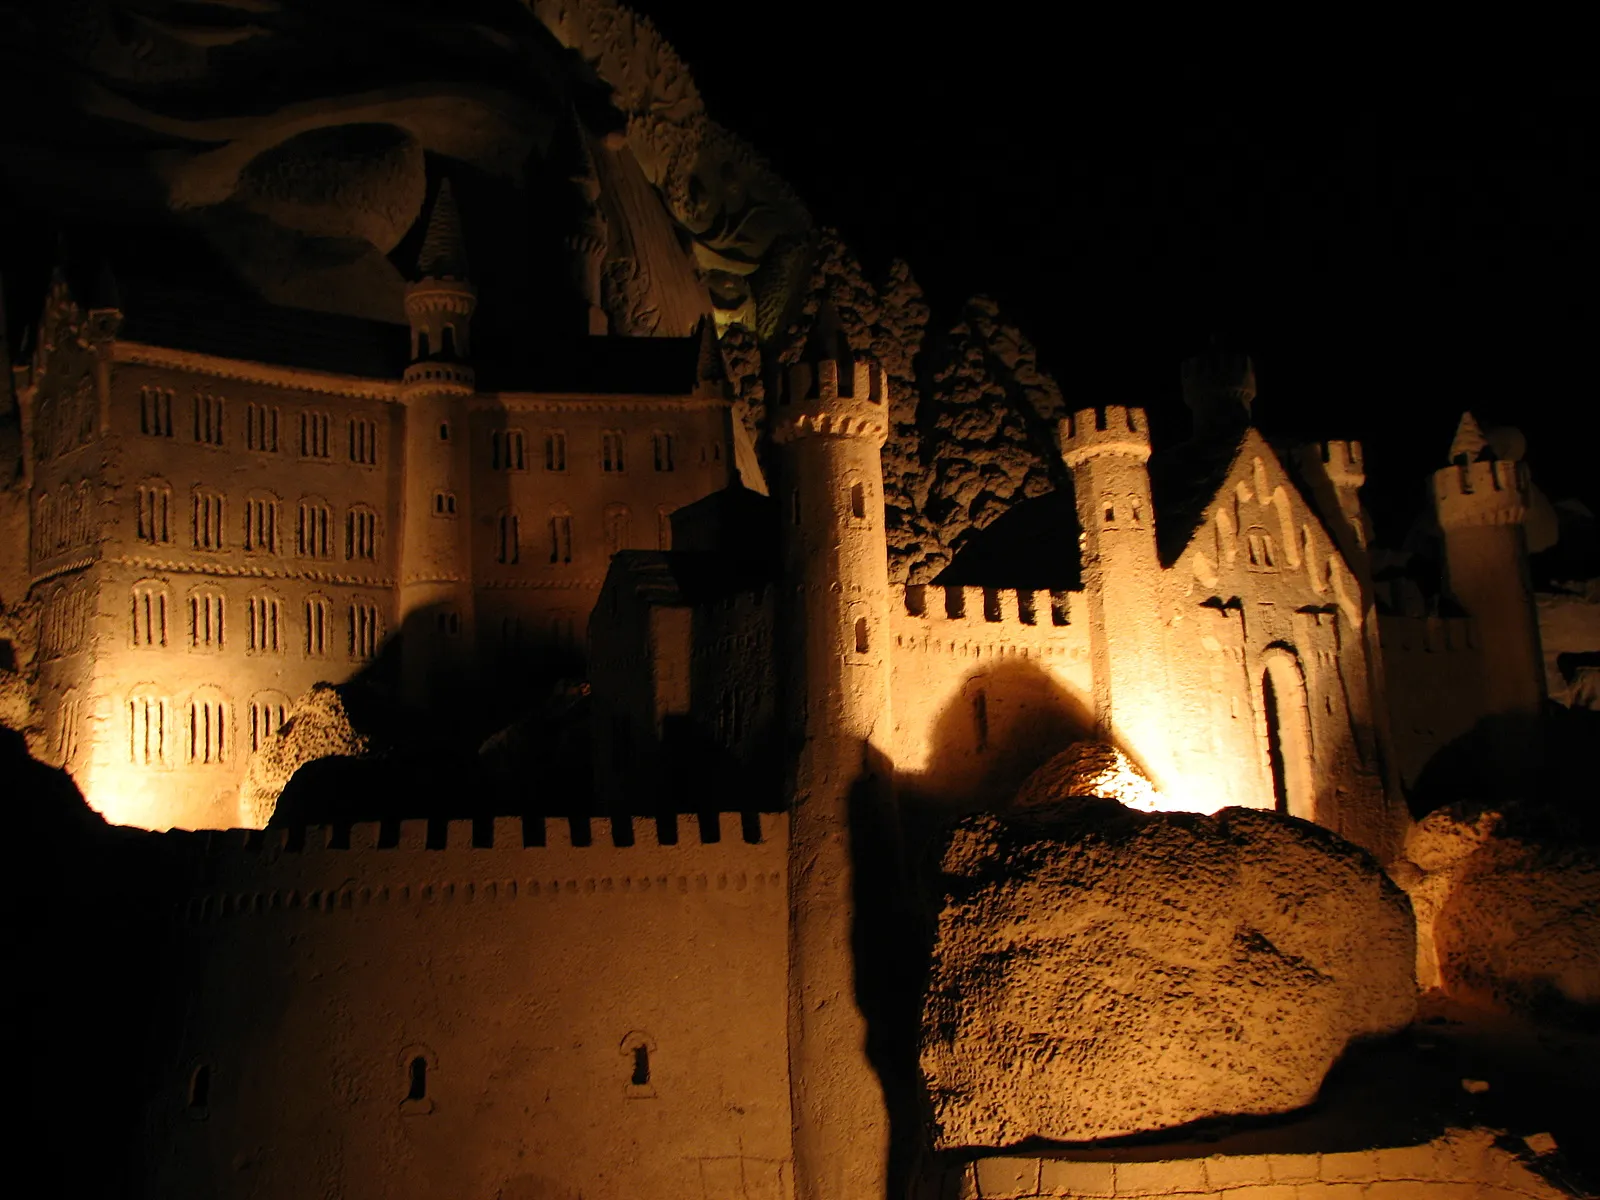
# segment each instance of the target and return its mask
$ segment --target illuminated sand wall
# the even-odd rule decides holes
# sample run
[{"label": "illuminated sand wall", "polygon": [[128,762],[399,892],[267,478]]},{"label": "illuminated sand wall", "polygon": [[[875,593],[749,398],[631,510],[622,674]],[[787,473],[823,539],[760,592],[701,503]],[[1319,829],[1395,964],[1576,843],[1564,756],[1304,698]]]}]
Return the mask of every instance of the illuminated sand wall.
[{"label": "illuminated sand wall", "polygon": [[189,835],[199,885],[180,918],[178,958],[195,972],[178,986],[192,1000],[181,1041],[152,1107],[150,1194],[282,1197],[336,1194],[347,1197],[735,1195],[782,1200],[789,1194],[789,1107],[785,1028],[786,820],[768,817],[759,844],[744,843],[735,827],[718,842],[657,845],[653,823],[638,822],[634,846],[574,846],[564,821],[545,825],[543,846],[526,846],[522,820],[494,821],[491,845],[473,847],[471,822],[451,822],[442,848],[427,849],[425,823],[400,823],[396,845],[382,849],[377,825],[353,826],[346,848],[330,848],[327,827],[306,829],[302,848],[283,832]]}]

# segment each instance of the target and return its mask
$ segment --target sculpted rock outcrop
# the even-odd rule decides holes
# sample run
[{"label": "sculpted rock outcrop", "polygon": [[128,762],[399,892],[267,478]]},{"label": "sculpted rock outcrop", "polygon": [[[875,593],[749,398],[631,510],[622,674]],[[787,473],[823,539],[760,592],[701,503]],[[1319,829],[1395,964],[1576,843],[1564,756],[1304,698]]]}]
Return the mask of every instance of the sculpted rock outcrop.
[{"label": "sculpted rock outcrop", "polygon": [[942,910],[923,1018],[921,1064],[932,1101],[937,1146],[1007,1146],[1031,1137],[1082,1142],[1168,1128],[1217,1115],[1286,1113],[1313,1101],[1329,1068],[1354,1039],[1398,1031],[1415,1013],[1413,920],[1405,899],[1363,851],[1308,823],[1255,810],[1227,809],[1211,817],[1188,813],[1138,813],[1110,800],[1090,798],[1056,804],[1048,821],[971,817],[952,834],[943,861],[949,893]]},{"label": "sculpted rock outcrop", "polygon": [[319,759],[334,757],[363,757],[373,752],[372,738],[356,729],[338,688],[326,683],[316,685],[296,701],[280,727],[267,739],[251,759],[240,788],[239,817],[243,828],[264,828],[271,819],[285,786],[302,766]]}]

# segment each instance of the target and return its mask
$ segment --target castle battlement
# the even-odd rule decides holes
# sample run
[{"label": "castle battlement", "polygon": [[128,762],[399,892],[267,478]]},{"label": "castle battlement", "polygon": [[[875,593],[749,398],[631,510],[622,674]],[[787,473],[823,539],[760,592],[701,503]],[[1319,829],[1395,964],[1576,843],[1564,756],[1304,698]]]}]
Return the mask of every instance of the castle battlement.
[{"label": "castle battlement", "polygon": [[830,359],[816,363],[797,363],[788,368],[781,381],[774,415],[773,436],[779,443],[810,434],[865,437],[883,441],[888,434],[888,380],[876,362],[856,362],[841,373],[841,363]]},{"label": "castle battlement", "polygon": [[194,877],[184,915],[192,921],[255,913],[350,910],[377,904],[415,904],[615,895],[663,896],[718,892],[783,894],[788,832],[787,814],[760,814],[750,818],[679,819],[677,842],[662,842],[653,818],[631,821],[632,843],[625,845],[629,821],[594,820],[591,838],[580,838],[581,823],[562,818],[378,822],[158,835],[176,842]]},{"label": "castle battlement", "polygon": [[467,397],[475,394],[475,373],[471,367],[459,363],[431,360],[410,363],[404,371],[402,385],[402,397],[409,398],[413,393],[425,392],[430,395],[453,394]]},{"label": "castle battlement", "polygon": [[1319,453],[1323,472],[1337,487],[1359,487],[1365,482],[1364,453],[1361,442],[1353,440],[1331,440],[1318,444],[1314,451]]},{"label": "castle battlement", "polygon": [[1082,594],[1038,589],[994,588],[978,586],[938,585],[905,585],[900,589],[901,615],[933,625],[998,625],[1036,632],[1078,624],[1086,620]]},{"label": "castle battlement", "polygon": [[1108,405],[1080,410],[1058,423],[1058,438],[1061,454],[1067,466],[1071,468],[1092,457],[1102,455],[1121,455],[1135,457],[1142,461],[1149,459],[1150,445],[1147,418],[1143,408]]},{"label": "castle battlement", "polygon": [[1482,461],[1461,461],[1434,473],[1433,484],[1438,518],[1442,526],[1519,524],[1526,519],[1530,484],[1526,463],[1502,459]]}]

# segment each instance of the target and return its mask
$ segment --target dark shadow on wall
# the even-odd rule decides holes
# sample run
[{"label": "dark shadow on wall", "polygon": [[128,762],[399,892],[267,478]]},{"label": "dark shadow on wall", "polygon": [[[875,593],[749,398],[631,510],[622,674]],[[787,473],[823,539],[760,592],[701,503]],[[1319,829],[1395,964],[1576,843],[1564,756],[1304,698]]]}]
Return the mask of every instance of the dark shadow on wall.
[{"label": "dark shadow on wall", "polygon": [[167,923],[182,881],[171,837],[106,824],[86,803],[68,774],[30,758],[22,735],[0,725],[0,786],[22,854],[4,902],[12,1025],[12,1059],[21,1058],[23,1079],[11,1089],[21,1102],[12,1120],[11,1138],[45,1163],[59,1195],[134,1195],[145,1172],[144,1110],[149,1093],[169,1068],[186,994],[175,976]]},{"label": "dark shadow on wall", "polygon": [[[1577,840],[1600,845],[1600,811],[1595,804],[1595,747],[1600,744],[1600,712],[1548,704],[1539,721],[1493,716],[1480,720],[1472,729],[1439,749],[1424,766],[1407,797],[1412,816],[1418,819],[1440,808],[1458,806],[1468,815],[1491,810],[1506,813],[1509,824],[1501,826],[1508,834],[1533,839]],[[1529,746],[1537,764],[1521,772],[1509,772],[1499,754],[1507,744]]]}]

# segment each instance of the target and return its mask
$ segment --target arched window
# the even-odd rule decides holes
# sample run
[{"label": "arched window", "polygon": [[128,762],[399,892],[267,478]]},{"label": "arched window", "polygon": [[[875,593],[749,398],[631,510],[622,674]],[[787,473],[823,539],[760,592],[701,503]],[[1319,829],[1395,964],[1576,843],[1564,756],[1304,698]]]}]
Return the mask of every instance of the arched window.
[{"label": "arched window", "polygon": [[621,472],[625,469],[624,452],[624,435],[622,430],[602,430],[601,437],[601,463],[603,472]]},{"label": "arched window", "polygon": [[1260,696],[1267,774],[1271,784],[1274,806],[1277,811],[1308,820],[1316,819],[1315,777],[1310,719],[1303,671],[1297,656],[1288,647],[1276,646],[1268,649],[1263,658]]},{"label": "arched window", "polygon": [[172,407],[173,395],[172,390],[155,387],[140,388],[140,432],[145,435],[171,438],[173,434]]},{"label": "arched window", "polygon": [[377,439],[378,435],[377,422],[363,418],[351,418],[348,424],[348,444],[350,461],[359,465],[376,466],[378,457]]},{"label": "arched window", "polygon": [[165,481],[152,479],[138,485],[136,495],[136,539],[149,544],[170,544],[172,540],[171,507],[171,487]]},{"label": "arched window", "polygon": [[208,686],[197,689],[192,696],[187,710],[185,736],[188,762],[195,765],[218,765],[227,760],[230,733],[229,706],[219,689]]},{"label": "arched window", "polygon": [[69,766],[76,755],[78,743],[78,730],[81,719],[81,698],[76,688],[70,688],[63,694],[58,713],[58,721],[54,748],[56,762],[64,768]]},{"label": "arched window", "polygon": [[507,509],[500,512],[497,523],[496,561],[502,564],[516,564],[520,557],[519,532],[519,518],[514,510]]},{"label": "arched window", "polygon": [[169,722],[169,705],[167,700],[152,684],[141,684],[130,693],[128,702],[130,762],[136,765],[155,766],[164,764],[168,756]]},{"label": "arched window", "polygon": [[225,595],[216,587],[200,587],[191,592],[189,598],[189,619],[190,647],[199,650],[221,651],[224,645]]},{"label": "arched window", "polygon": [[137,582],[132,588],[132,645],[142,647],[165,647],[168,643],[168,625],[169,593],[166,584],[153,580]]},{"label": "arched window", "polygon": [[399,1108],[402,1116],[422,1116],[433,1112],[433,1100],[431,1094],[433,1074],[437,1068],[437,1059],[433,1052],[425,1046],[413,1045],[403,1050],[397,1059],[401,1071],[400,1086],[403,1090]]},{"label": "arched window", "polygon": [[491,455],[493,469],[511,471],[522,471],[526,469],[525,450],[525,433],[519,429],[509,429],[504,431],[492,431],[491,436]]},{"label": "arched window", "polygon": [[611,504],[606,506],[604,514],[604,535],[608,554],[614,554],[627,547],[630,540],[631,515],[627,505]]},{"label": "arched window", "polygon": [[864,519],[866,515],[865,489],[863,483],[857,482],[850,487],[850,508],[852,517],[856,519]]},{"label": "arched window", "polygon": [[652,437],[653,447],[654,467],[657,472],[670,472],[674,470],[673,438],[671,434],[664,431],[656,430]]},{"label": "arched window", "polygon": [[224,413],[225,401],[223,397],[208,394],[196,393],[193,399],[194,422],[193,426],[194,442],[219,447],[224,444]]},{"label": "arched window", "polygon": [[264,453],[276,453],[279,448],[280,411],[277,406],[252,402],[246,405],[246,419],[247,449]]},{"label": "arched window", "polygon": [[303,458],[326,459],[331,456],[330,418],[326,412],[306,411],[300,414],[300,453]]},{"label": "arched window", "polygon": [[555,564],[570,564],[572,560],[572,518],[570,512],[559,507],[552,510],[549,520],[550,544],[550,563]]},{"label": "arched window", "polygon": [[266,554],[279,554],[279,501],[269,494],[257,493],[247,497],[245,504],[244,539],[243,544],[246,552]]},{"label": "arched window", "polygon": [[869,645],[868,636],[868,623],[866,617],[858,617],[854,623],[854,633],[855,651],[859,654],[864,654],[868,652]]},{"label": "arched window", "polygon": [[441,491],[434,494],[433,503],[433,516],[444,518],[454,518],[457,514],[457,499],[454,493]]},{"label": "arched window", "polygon": [[278,653],[282,650],[281,631],[281,601],[273,593],[259,592],[247,599],[247,650],[252,653]]},{"label": "arched window", "polygon": [[264,743],[284,724],[291,704],[289,697],[281,692],[269,691],[256,694],[250,702],[248,735],[251,754],[259,751]]},{"label": "arched window", "polygon": [[325,500],[315,496],[302,498],[299,503],[296,530],[296,552],[299,557],[325,560],[332,557],[331,533],[332,527],[332,508]]},{"label": "arched window", "polygon": [[369,660],[375,657],[381,637],[381,620],[377,604],[357,597],[349,606],[348,652],[351,658],[358,660]]},{"label": "arched window", "polygon": [[346,526],[345,553],[347,560],[375,561],[377,556],[377,537],[378,517],[375,510],[365,505],[358,504],[351,507],[347,514]]},{"label": "arched window", "polygon": [[546,430],[544,437],[544,447],[545,469],[551,472],[564,472],[566,468],[567,453],[565,432],[560,430]]},{"label": "arched window", "polygon": [[306,656],[314,658],[322,657],[327,654],[331,616],[331,608],[328,600],[320,595],[313,595],[306,598],[304,606],[305,628],[305,638],[304,643]]},{"label": "arched window", "polygon": [[192,496],[192,538],[194,549],[217,551],[224,549],[225,496],[220,490],[204,487],[195,487]]},{"label": "arched window", "polygon": [[415,1102],[427,1099],[427,1073],[428,1065],[425,1057],[418,1055],[411,1059],[408,1070],[408,1088],[405,1100]]}]

